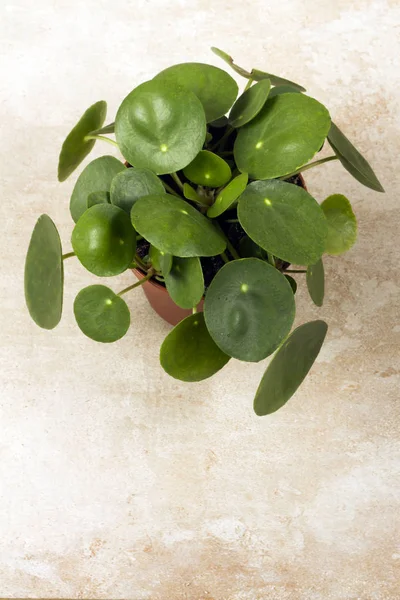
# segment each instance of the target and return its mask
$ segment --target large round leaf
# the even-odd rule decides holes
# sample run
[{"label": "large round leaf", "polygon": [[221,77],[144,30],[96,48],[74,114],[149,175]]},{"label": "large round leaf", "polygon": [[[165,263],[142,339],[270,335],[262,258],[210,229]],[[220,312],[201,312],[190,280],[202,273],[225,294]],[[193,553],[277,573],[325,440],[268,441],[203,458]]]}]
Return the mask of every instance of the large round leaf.
[{"label": "large round leaf", "polygon": [[215,200],[213,205],[207,210],[207,216],[211,218],[215,218],[221,215],[233,205],[246,188],[248,180],[247,174],[240,174],[231,181],[220,191]]},{"label": "large round leaf", "polygon": [[24,279],[25,295],[26,302],[30,315],[37,325],[46,329],[53,329],[59,322],[61,318],[63,297],[63,264],[60,238],[56,227],[48,215],[42,214],[37,221],[32,234],[26,258]]},{"label": "large round leaf", "polygon": [[74,302],[74,312],[77,323],[82,332],[90,338],[98,342],[109,343],[114,342],[123,337],[126,333],[130,324],[130,314],[129,309],[124,300],[107,287],[102,285],[92,285],[85,288],[78,293]]},{"label": "large round leaf", "polygon": [[291,173],[309,161],[320,149],[328,133],[330,126],[330,117],[326,108],[314,99],[300,94],[287,93],[276,96],[267,101],[258,116],[239,130],[234,147],[234,154],[237,165],[240,171],[248,173],[251,179],[270,179]]},{"label": "large round leaf", "polygon": [[249,184],[239,200],[238,207],[238,218],[246,233],[260,246],[274,255],[288,262],[303,265],[314,264],[322,255],[324,251],[327,232],[327,223],[322,209],[313,197],[300,187],[286,182],[285,181],[257,181]]},{"label": "large round leaf", "polygon": [[105,120],[107,109],[107,105],[105,101],[99,101],[91,106],[83,115],[79,121],[68,135],[64,142],[60,153],[58,167],[58,180],[61,182],[67,179],[69,176],[79,165],[90,152],[95,144],[95,140],[85,140],[85,136],[94,130],[101,128]]},{"label": "large round leaf", "polygon": [[273,413],[283,406],[297,390],[308,373],[319,353],[327,332],[327,324],[323,321],[317,320],[303,325],[294,330],[281,346],[270,363],[259,385],[254,402],[254,410],[258,417]]},{"label": "large round leaf", "polygon": [[332,148],[344,167],[354,178],[367,187],[379,192],[384,192],[384,189],[368,162],[366,160],[355,147],[334,123],[331,123],[331,127],[328,136],[328,140]]},{"label": "large round leaf", "polygon": [[216,154],[206,150],[202,150],[188,166],[183,169],[184,175],[192,182],[196,184],[211,187],[219,187],[226,184],[231,179],[231,169],[225,160]]},{"label": "large round leaf", "polygon": [[211,337],[206,327],[202,313],[196,313],[184,319],[166,337],[161,347],[160,354],[160,362],[165,371],[173,377],[182,381],[193,382],[202,380],[210,377],[223,368],[230,358],[220,350]]},{"label": "large round leaf", "polygon": [[118,144],[123,155],[133,166],[148,168],[158,174],[170,173],[181,169],[191,162],[202,148],[206,135],[206,123],[204,111],[201,102],[191,91],[170,84],[161,80],[153,80],[142,84],[135,89],[124,99],[117,113],[115,124],[115,133]]},{"label": "large round leaf", "polygon": [[230,111],[229,120],[232,126],[238,128],[253,120],[263,107],[268,97],[272,83],[267,79],[258,82],[243,93],[237,100]]},{"label": "large round leaf", "polygon": [[129,214],[134,203],[140,198],[152,194],[160,194],[165,193],[165,189],[160,179],[153,172],[148,169],[142,168],[130,168],[117,174],[112,181],[110,190],[111,198],[111,203],[121,208]]},{"label": "large round leaf", "polygon": [[306,277],[307,286],[310,296],[314,303],[318,306],[322,306],[324,297],[325,287],[325,283],[324,268],[323,263],[321,258],[313,265],[309,265],[307,270]]},{"label": "large round leaf", "polygon": [[174,256],[171,269],[164,274],[164,277],[167,290],[173,301],[182,308],[189,309],[195,307],[200,301],[204,292],[204,281],[202,268],[198,257],[183,258],[175,257]]},{"label": "large round leaf", "polygon": [[295,316],[295,305],[292,290],[286,278],[272,266],[256,258],[247,258],[227,263],[216,275],[210,285],[205,298],[204,310],[207,327],[215,342],[226,354],[244,361],[258,361],[273,353],[289,332]]},{"label": "large round leaf", "polygon": [[88,209],[79,219],[72,232],[72,246],[78,258],[86,269],[98,276],[114,276],[126,270],[133,260],[136,246],[136,235],[128,216],[123,210],[110,204],[97,204]]},{"label": "large round leaf", "polygon": [[327,220],[328,226],[328,232],[325,246],[325,250],[328,254],[337,255],[341,254],[349,250],[355,242],[357,237],[357,222],[350,203],[348,199],[344,196],[339,194],[335,194],[328,197],[321,205]]},{"label": "large round leaf", "polygon": [[88,196],[93,192],[105,191],[110,192],[111,183],[116,174],[126,169],[122,162],[113,156],[103,156],[94,160],[88,164],[79,176],[73,190],[70,202],[70,210],[72,218],[76,222],[88,207]]},{"label": "large round leaf", "polygon": [[226,242],[223,236],[215,227],[212,222],[185,201],[169,194],[152,195],[138,200],[132,208],[131,215],[132,223],[137,232],[152,244],[165,253],[180,257],[203,256],[213,256],[222,253],[226,247]]},{"label": "large round leaf", "polygon": [[181,86],[192,92],[198,97],[202,104],[206,115],[207,122],[213,121],[224,115],[232,105],[236,98],[238,91],[238,86],[234,79],[227,73],[223,70],[211,65],[199,63],[184,63],[171,66],[160,73],[154,78],[157,80],[165,81],[175,86]]}]

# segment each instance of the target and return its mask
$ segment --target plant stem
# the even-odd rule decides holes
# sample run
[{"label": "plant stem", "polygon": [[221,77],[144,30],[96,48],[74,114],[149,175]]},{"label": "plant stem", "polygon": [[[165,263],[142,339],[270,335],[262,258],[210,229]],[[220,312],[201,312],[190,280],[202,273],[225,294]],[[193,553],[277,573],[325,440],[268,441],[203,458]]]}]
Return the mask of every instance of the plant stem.
[{"label": "plant stem", "polygon": [[170,174],[173,179],[178,186],[183,190],[183,185],[177,173],[172,173]]},{"label": "plant stem", "polygon": [[120,291],[117,295],[120,296],[142,285],[151,278],[154,274],[154,270],[152,269],[151,268],[147,275],[140,280],[124,289]]},{"label": "plant stem", "polygon": [[227,252],[224,252],[220,254],[221,257],[225,263],[228,263],[229,261],[229,259],[226,253]]},{"label": "plant stem", "polygon": [[274,267],[276,266],[274,257],[273,256],[271,253],[267,252],[268,261],[270,265]]},{"label": "plant stem", "polygon": [[307,270],[290,270],[288,269],[283,272],[285,273],[307,273]]},{"label": "plant stem", "polygon": [[192,314],[196,314],[197,312],[197,307],[196,306],[192,308]]},{"label": "plant stem", "polygon": [[99,135],[90,135],[90,134],[85,136],[84,140],[87,141],[92,139],[97,140],[101,140],[106,142],[118,148],[118,146],[117,142],[105,136]]},{"label": "plant stem", "polygon": [[223,150],[226,141],[234,130],[234,128],[233,127],[229,125],[226,130],[225,132],[218,142],[211,147],[210,150],[213,151],[217,148],[220,148],[220,150]]},{"label": "plant stem", "polygon": [[166,190],[170,193],[180,198],[182,197],[169,185],[169,184],[162,180],[162,182]]},{"label": "plant stem", "polygon": [[278,179],[283,180],[289,179],[291,177],[321,164],[335,160],[339,159],[338,158],[336,155],[334,155],[312,162],[298,169],[287,175],[278,178]]},{"label": "plant stem", "polygon": [[146,272],[147,270],[147,268],[145,264],[140,257],[136,254],[134,259],[137,264],[136,266],[140,268],[141,269]]},{"label": "plant stem", "polygon": [[226,238],[227,240],[227,248],[233,257],[235,259],[239,259],[241,258],[234,247],[233,246],[230,241]]},{"label": "plant stem", "polygon": [[248,90],[251,86],[253,82],[253,79],[250,77],[244,89],[244,92]]},{"label": "plant stem", "polygon": [[227,219],[226,218],[225,223],[237,223],[240,221],[237,219]]},{"label": "plant stem", "polygon": [[70,257],[71,257],[75,256],[75,252],[70,252],[62,255],[62,260],[64,260]]},{"label": "plant stem", "polygon": [[229,150],[225,151],[223,151],[219,153],[220,157],[225,156],[233,155],[233,151]]}]

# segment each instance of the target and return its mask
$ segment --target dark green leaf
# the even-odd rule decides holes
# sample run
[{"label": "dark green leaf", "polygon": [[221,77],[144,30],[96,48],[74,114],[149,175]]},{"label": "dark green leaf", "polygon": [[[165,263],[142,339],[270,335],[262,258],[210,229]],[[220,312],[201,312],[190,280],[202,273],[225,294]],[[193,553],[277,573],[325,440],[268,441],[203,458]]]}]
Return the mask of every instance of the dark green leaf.
[{"label": "dark green leaf", "polygon": [[136,243],[136,235],[128,216],[122,209],[110,204],[97,204],[86,210],[74,227],[72,235],[72,246],[78,258],[85,268],[96,275],[103,277],[116,275],[126,270],[132,262],[135,253]]},{"label": "dark green leaf", "polygon": [[240,360],[256,362],[273,353],[289,332],[295,316],[294,298],[290,285],[282,274],[272,266],[255,258],[247,258],[226,263],[214,278],[206,294],[204,308],[206,324],[212,338],[225,353]]},{"label": "dark green leaf", "polygon": [[269,100],[277,95],[278,95],[286,93],[300,93],[300,90],[292,86],[288,85],[280,85],[282,86],[277,86],[271,89],[270,93],[269,94]]},{"label": "dark green leaf", "polygon": [[202,313],[196,313],[184,319],[166,337],[161,347],[160,358],[161,365],[168,374],[181,381],[192,382],[200,381],[210,377],[225,366],[230,357],[223,353],[212,339],[206,327]]},{"label": "dark green leaf", "polygon": [[171,269],[164,274],[165,282],[167,290],[173,301],[182,308],[189,309],[197,306],[202,298],[204,291],[204,282],[202,269],[199,257],[182,258],[174,257]]},{"label": "dark green leaf", "polygon": [[293,331],[279,349],[270,363],[259,385],[254,402],[254,410],[258,417],[273,413],[283,406],[292,396],[301,384],[311,368],[319,353],[327,332],[327,324],[319,320],[304,324]]},{"label": "dark green leaf", "polygon": [[142,84],[132,91],[123,101],[116,116],[115,131],[117,141],[123,155],[129,163],[136,167],[149,168],[157,174],[163,174],[177,171],[183,168],[192,161],[201,149],[206,138],[206,121],[204,112],[201,102],[191,91],[171,85],[164,81],[156,79]]},{"label": "dark green leaf", "polygon": [[328,232],[326,241],[325,250],[328,254],[335,255],[341,254],[349,250],[355,242],[357,237],[357,222],[349,201],[345,196],[339,194],[335,194],[328,197],[321,205],[327,220],[328,226]]},{"label": "dark green leaf", "polygon": [[270,80],[266,79],[260,81],[245,91],[237,100],[230,111],[229,120],[232,126],[238,128],[246,124],[256,117],[263,107],[269,95],[271,85]]},{"label": "dark green leaf", "polygon": [[168,273],[171,270],[173,257],[169,254],[165,254],[165,253],[159,250],[154,246],[150,244],[149,255],[150,261],[154,269],[158,272],[164,275]]},{"label": "dark green leaf", "polygon": [[325,285],[324,269],[322,259],[320,259],[313,265],[309,265],[307,271],[306,276],[307,286],[310,296],[314,303],[318,306],[322,306],[324,297]]},{"label": "dark green leaf", "polygon": [[127,305],[124,300],[107,287],[102,285],[91,285],[81,290],[76,297],[74,304],[74,312],[77,323],[82,332],[88,337],[98,342],[109,343],[114,342],[123,337],[126,333],[130,325],[130,313]]},{"label": "dark green leaf", "polygon": [[60,238],[56,227],[48,215],[42,214],[37,221],[32,234],[26,258],[24,279],[25,295],[26,302],[30,315],[37,325],[46,329],[53,329],[59,322],[61,318],[63,298],[63,264]]},{"label": "dark green leaf", "polygon": [[289,80],[257,69],[252,69],[251,74],[251,78],[256,81],[260,81],[268,78],[273,86],[288,86],[295,89],[299,92],[304,92],[307,90],[300,85]]},{"label": "dark green leaf", "polygon": [[67,179],[69,176],[79,165],[90,152],[95,144],[95,140],[85,140],[85,136],[93,130],[100,128],[103,124],[106,116],[107,109],[107,105],[105,101],[99,101],[91,106],[83,115],[79,121],[68,135],[64,142],[59,156],[58,173],[58,180],[61,182]]},{"label": "dark green leaf", "polygon": [[91,135],[100,135],[114,133],[115,129],[115,123],[113,122],[101,128],[90,132]]},{"label": "dark green leaf", "polygon": [[97,204],[110,203],[110,192],[106,191],[96,191],[90,193],[87,200],[87,207],[89,208]]},{"label": "dark green leaf", "polygon": [[198,97],[202,104],[206,115],[207,122],[213,121],[224,115],[229,109],[237,97],[238,87],[234,79],[227,73],[223,70],[211,65],[200,63],[185,63],[172,66],[164,70],[155,77],[155,80],[166,81],[174,86],[180,86],[192,92]]},{"label": "dark green leaf", "polygon": [[138,233],[160,250],[177,257],[206,256],[212,256],[222,253],[226,247],[226,241],[220,233],[214,226],[212,222],[185,201],[169,194],[153,195],[140,199],[134,204],[131,214],[132,223]]},{"label": "dark green leaf", "polygon": [[296,264],[305,265],[314,264],[322,255],[325,250],[327,231],[327,224],[325,216],[320,206],[313,197],[300,187],[283,181],[257,181],[249,184],[239,200],[238,207],[238,218],[243,228],[253,241],[269,252],[285,261]]},{"label": "dark green leaf", "polygon": [[328,136],[328,140],[332,148],[344,167],[354,178],[367,187],[379,192],[384,192],[384,189],[367,161],[336,125],[332,122]]},{"label": "dark green leaf", "polygon": [[245,126],[240,128],[234,146],[234,154],[237,165],[240,171],[248,173],[251,179],[270,179],[286,175],[294,171],[309,161],[319,150],[325,139],[330,127],[330,118],[327,109],[313,98],[300,94],[286,93],[267,100],[259,115]]},{"label": "dark green leaf", "polygon": [[209,123],[209,126],[217,129],[225,127],[229,124],[229,120],[228,119],[225,115]]},{"label": "dark green leaf", "polygon": [[220,58],[230,65],[233,70],[240,75],[246,78],[250,78],[252,76],[249,72],[235,64],[232,57],[230,55],[223,51],[215,47],[211,47],[212,52],[218,56]]},{"label": "dark green leaf", "polygon": [[152,194],[161,194],[165,193],[165,189],[160,179],[153,172],[148,169],[142,168],[129,168],[124,171],[117,174],[113,179],[111,183],[111,203],[121,208],[129,214],[134,203],[140,198]]},{"label": "dark green leaf", "polygon": [[196,184],[211,187],[219,187],[226,184],[231,179],[231,170],[228,163],[216,154],[207,150],[202,150],[188,166],[183,169],[184,175],[192,182]]},{"label": "dark green leaf", "polygon": [[241,174],[228,183],[228,185],[220,191],[215,200],[213,205],[207,210],[207,216],[211,218],[218,217],[231,207],[236,201],[246,188],[248,180],[247,174]]},{"label": "dark green leaf", "polygon": [[292,276],[284,274],[289,283],[292,289],[294,295],[295,293],[296,295],[297,287],[297,283],[295,279]]},{"label": "dark green leaf", "polygon": [[239,253],[242,258],[248,258],[252,257],[261,259],[262,260],[267,260],[267,253],[249,237],[246,236],[241,239],[239,246]]},{"label": "dark green leaf", "polygon": [[111,181],[118,172],[126,170],[124,164],[113,156],[103,156],[94,160],[88,164],[79,176],[73,190],[70,202],[70,210],[73,220],[76,222],[88,207],[88,197],[92,192],[105,191],[110,191]]}]

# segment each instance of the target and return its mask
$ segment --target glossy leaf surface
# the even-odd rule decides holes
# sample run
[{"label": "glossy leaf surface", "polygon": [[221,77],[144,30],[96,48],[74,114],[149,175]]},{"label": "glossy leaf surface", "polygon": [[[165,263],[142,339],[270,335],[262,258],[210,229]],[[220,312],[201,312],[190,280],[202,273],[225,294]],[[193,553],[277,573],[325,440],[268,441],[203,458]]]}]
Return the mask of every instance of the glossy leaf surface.
[{"label": "glossy leaf surface", "polygon": [[111,198],[111,203],[121,208],[129,214],[133,205],[139,198],[153,194],[161,194],[165,193],[165,189],[160,179],[153,172],[148,169],[131,167],[119,173],[112,179],[110,192]]},{"label": "glossy leaf surface", "polygon": [[167,290],[173,301],[182,308],[189,309],[197,306],[202,298],[204,291],[204,281],[202,268],[198,257],[182,258],[174,257],[170,270],[164,274],[165,282]]},{"label": "glossy leaf surface", "polygon": [[149,257],[152,265],[155,270],[163,275],[167,274],[171,270],[173,257],[169,254],[167,254],[159,250],[154,246],[150,245],[149,253]]},{"label": "glossy leaf surface", "polygon": [[130,314],[129,309],[125,301],[106,286],[100,285],[91,285],[80,291],[76,297],[74,303],[74,312],[77,323],[82,332],[88,337],[98,342],[109,343],[114,342],[123,337],[126,333],[130,325]]},{"label": "glossy leaf surface", "polygon": [[213,187],[219,187],[226,184],[231,179],[231,169],[225,160],[216,154],[207,150],[202,150],[190,164],[186,167],[183,170],[184,175],[192,182],[198,185]]},{"label": "glossy leaf surface", "polygon": [[233,127],[238,128],[246,124],[256,117],[256,116],[263,107],[268,97],[271,87],[270,80],[266,79],[258,82],[243,93],[237,100],[230,111],[229,120]]},{"label": "glossy leaf surface", "polygon": [[207,217],[214,218],[220,216],[234,204],[246,188],[248,180],[247,174],[240,174],[231,181],[220,191],[215,200],[213,205],[207,210]]},{"label": "glossy leaf surface", "polygon": [[357,222],[350,203],[348,199],[344,196],[339,194],[335,194],[328,197],[321,205],[327,220],[328,226],[328,232],[326,242],[325,250],[328,254],[335,255],[341,254],[349,250],[355,243],[357,236]]}]

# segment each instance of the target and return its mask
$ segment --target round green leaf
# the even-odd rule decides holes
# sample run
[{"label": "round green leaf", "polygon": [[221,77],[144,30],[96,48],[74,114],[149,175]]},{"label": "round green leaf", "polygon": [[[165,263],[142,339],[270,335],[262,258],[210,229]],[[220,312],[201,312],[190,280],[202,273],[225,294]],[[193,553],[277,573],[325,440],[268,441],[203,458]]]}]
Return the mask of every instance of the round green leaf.
[{"label": "round green leaf", "polygon": [[123,210],[110,204],[97,204],[86,210],[74,227],[72,234],[72,246],[78,258],[85,268],[96,275],[104,277],[116,275],[126,270],[132,262],[135,253],[136,243],[136,235],[128,216]]},{"label": "round green leaf", "polygon": [[327,224],[325,216],[320,206],[313,197],[300,187],[283,181],[257,181],[249,184],[239,200],[238,207],[238,218],[246,233],[260,246],[269,252],[287,262],[303,265],[314,264],[322,255],[325,249],[327,230]]},{"label": "round green leaf", "polygon": [[165,253],[180,257],[203,256],[213,256],[222,253],[226,247],[226,242],[223,236],[215,227],[212,222],[185,201],[169,194],[153,195],[139,199],[132,208],[131,215],[132,223],[137,232],[152,244]]},{"label": "round green leaf", "polygon": [[191,162],[202,148],[206,135],[206,123],[204,111],[201,102],[192,92],[183,88],[173,87],[164,81],[156,79],[142,84],[135,89],[124,99],[117,113],[115,125],[115,133],[118,144],[123,155],[129,163],[137,167],[149,168],[157,174],[163,174],[178,171]]},{"label": "round green leaf", "polygon": [[244,173],[239,175],[229,182],[227,186],[219,192],[212,206],[207,211],[207,217],[214,218],[220,216],[233,205],[246,188],[248,180],[248,175]]},{"label": "round green leaf", "polygon": [[97,204],[110,203],[110,192],[106,191],[98,191],[94,192],[91,192],[88,197],[87,202],[87,207],[89,208]]},{"label": "round green leaf", "polygon": [[59,158],[58,169],[58,180],[61,182],[67,179],[69,176],[79,165],[90,152],[95,144],[95,140],[85,140],[85,136],[94,130],[98,129],[103,125],[106,115],[107,109],[107,105],[105,101],[99,101],[91,106],[83,115],[79,121],[68,135],[62,146]]},{"label": "round green leaf", "polygon": [[245,126],[240,128],[234,146],[234,154],[237,165],[240,171],[248,173],[251,179],[270,179],[288,174],[305,164],[318,152],[326,137],[330,127],[330,117],[326,108],[314,99],[300,94],[287,93],[276,96],[267,101],[258,116]]},{"label": "round green leaf", "polygon": [[292,276],[285,274],[285,277],[288,281],[292,289],[294,295],[295,293],[296,295],[297,287],[297,283],[295,279]]},{"label": "round green leaf", "polygon": [[290,85],[282,85],[274,87],[270,90],[268,98],[270,99],[276,96],[277,95],[288,93],[300,93],[301,90],[297,89],[297,88]]},{"label": "round green leaf", "polygon": [[206,115],[207,122],[213,121],[224,115],[229,109],[237,97],[238,87],[234,79],[225,71],[214,66],[200,63],[184,63],[171,66],[164,70],[155,77],[155,80],[165,81],[175,86],[180,86],[192,92],[198,97],[202,104]]},{"label": "round green leaf", "polygon": [[171,268],[168,272],[164,273],[165,284],[168,292],[174,302],[182,308],[189,309],[198,305],[204,293],[204,282],[203,273],[199,257],[184,258],[174,257]]},{"label": "round green leaf", "polygon": [[238,128],[253,120],[263,107],[269,95],[271,84],[268,79],[264,79],[254,85],[247,90],[237,99],[230,112],[229,117],[229,121],[233,127]]},{"label": "round green leaf", "polygon": [[219,347],[227,354],[240,360],[257,362],[274,352],[289,332],[295,316],[295,307],[294,298],[290,285],[282,274],[272,266],[255,258],[246,258],[227,263],[214,277],[206,294],[204,308],[205,320],[210,334]]},{"label": "round green leaf", "polygon": [[163,275],[167,274],[171,270],[173,257],[169,254],[167,254],[159,250],[154,246],[150,244],[149,255],[150,261],[154,269],[158,272],[163,274]]},{"label": "round green leaf", "polygon": [[325,246],[325,250],[328,254],[335,255],[341,254],[349,250],[355,243],[357,236],[357,222],[350,203],[348,199],[344,196],[339,194],[335,194],[328,197],[321,205],[327,220],[328,226],[328,232]]},{"label": "round green leaf", "polygon": [[329,143],[344,167],[354,178],[367,187],[379,192],[384,192],[384,189],[367,161],[336,125],[332,121],[328,137]]},{"label": "round green leaf", "polygon": [[283,406],[292,396],[301,384],[311,368],[319,353],[327,332],[327,324],[323,321],[317,320],[303,325],[294,330],[281,346],[270,363],[259,385],[254,402],[254,410],[258,417],[273,413]]},{"label": "round green leaf", "polygon": [[37,325],[46,329],[53,329],[59,322],[61,318],[63,298],[63,264],[60,238],[56,227],[48,215],[42,214],[37,221],[32,234],[26,258],[24,279],[25,295],[26,302],[30,315]]},{"label": "round green leaf", "polygon": [[322,306],[323,304],[325,286],[324,269],[322,259],[320,259],[313,265],[308,266],[306,276],[307,286],[310,296],[314,303],[318,306]]},{"label": "round green leaf", "polygon": [[191,382],[200,381],[210,377],[225,366],[230,358],[220,350],[211,337],[206,327],[202,313],[197,313],[187,317],[172,330],[165,339],[160,349],[160,361],[164,370],[173,377],[182,381]]},{"label": "round green leaf", "polygon": [[70,210],[72,218],[76,223],[88,207],[88,197],[92,192],[105,191],[110,191],[111,182],[117,173],[125,170],[126,168],[122,162],[113,156],[103,156],[94,160],[88,164],[79,176],[75,184],[70,201]]},{"label": "round green leaf", "polygon": [[153,172],[148,169],[142,168],[129,168],[117,174],[113,179],[111,183],[111,203],[121,208],[129,214],[134,203],[140,198],[152,194],[161,194],[165,193],[165,189],[160,179]]},{"label": "round green leaf", "polygon": [[124,300],[107,287],[102,285],[91,285],[81,290],[76,297],[74,303],[74,312],[77,323],[82,332],[88,337],[98,342],[109,343],[114,342],[123,337],[126,333],[130,325],[130,313],[127,305]]},{"label": "round green leaf", "polygon": [[226,184],[231,179],[231,169],[225,160],[212,152],[203,149],[190,164],[186,167],[183,170],[184,175],[191,181],[196,184],[211,187],[219,187]]}]

